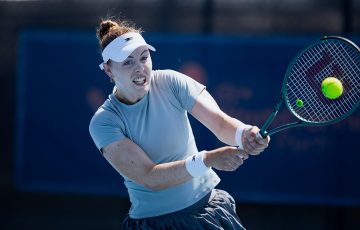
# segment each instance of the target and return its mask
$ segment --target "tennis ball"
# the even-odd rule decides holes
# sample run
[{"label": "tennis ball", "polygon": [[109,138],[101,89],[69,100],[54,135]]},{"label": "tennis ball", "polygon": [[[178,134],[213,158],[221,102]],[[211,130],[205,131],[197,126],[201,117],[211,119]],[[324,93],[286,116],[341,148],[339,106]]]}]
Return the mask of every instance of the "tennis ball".
[{"label": "tennis ball", "polygon": [[303,101],[301,99],[297,99],[296,102],[296,106],[300,108],[303,107]]},{"label": "tennis ball", "polygon": [[322,83],[322,91],[325,97],[331,99],[335,99],[341,96],[343,92],[343,87],[341,81],[334,77],[328,77],[324,79]]}]

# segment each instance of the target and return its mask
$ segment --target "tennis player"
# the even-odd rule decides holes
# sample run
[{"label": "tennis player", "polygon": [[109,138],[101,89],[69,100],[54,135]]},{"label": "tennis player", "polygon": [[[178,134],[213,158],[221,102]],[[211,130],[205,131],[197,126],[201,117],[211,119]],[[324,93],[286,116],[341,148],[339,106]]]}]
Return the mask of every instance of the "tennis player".
[{"label": "tennis player", "polygon": [[[215,188],[220,180],[214,170],[235,171],[250,154],[258,155],[267,147],[270,139],[256,139],[256,133],[260,130],[254,126],[246,125],[238,120],[229,116],[222,111],[203,85],[189,77],[173,70],[152,70],[150,51],[155,51],[154,47],[146,43],[141,34],[141,30],[124,21],[107,20],[102,21],[97,30],[103,61],[100,66],[114,84],[114,90],[92,118],[89,129],[94,142],[105,158],[123,177],[130,197],[131,207],[123,223],[123,229],[244,229],[236,212],[234,199],[226,192]],[[214,133],[215,136],[227,146],[212,150],[198,151],[188,117],[188,112]]]}]

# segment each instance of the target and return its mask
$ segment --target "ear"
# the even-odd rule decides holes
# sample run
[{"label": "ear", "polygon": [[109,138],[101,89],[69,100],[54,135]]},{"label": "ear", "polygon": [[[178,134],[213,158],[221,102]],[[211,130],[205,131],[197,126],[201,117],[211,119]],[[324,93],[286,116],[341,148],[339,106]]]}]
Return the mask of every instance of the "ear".
[{"label": "ear", "polygon": [[113,77],[112,71],[111,70],[110,65],[109,65],[105,63],[104,64],[104,71],[108,76],[110,78],[110,82],[114,83],[112,82],[114,82]]}]

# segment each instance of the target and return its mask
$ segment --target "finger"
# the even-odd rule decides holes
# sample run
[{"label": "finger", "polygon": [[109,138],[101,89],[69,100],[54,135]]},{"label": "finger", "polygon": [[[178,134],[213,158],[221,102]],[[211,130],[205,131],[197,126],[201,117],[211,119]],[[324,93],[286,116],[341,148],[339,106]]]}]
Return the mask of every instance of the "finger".
[{"label": "finger", "polygon": [[266,147],[258,144],[255,145],[257,146],[252,146],[248,151],[244,152],[249,155],[258,155],[262,152],[263,152]]},{"label": "finger", "polygon": [[249,155],[244,151],[239,149],[238,148],[239,152],[238,154],[242,160],[244,160],[248,159]]},{"label": "finger", "polygon": [[245,153],[241,153],[243,154],[240,154],[240,156],[243,161],[248,159],[249,158],[249,154]]},{"label": "finger", "polygon": [[268,147],[268,142],[269,144],[270,137],[268,136],[264,138],[259,134],[260,135],[257,135],[254,141],[253,147],[254,146],[255,148],[259,148],[259,149],[261,148],[266,149],[264,148]]},{"label": "finger", "polygon": [[259,155],[267,146],[262,145],[255,142],[256,141],[251,142],[249,141],[245,141],[244,146],[244,152],[249,155]]},{"label": "finger", "polygon": [[242,137],[242,141],[244,144],[244,140],[254,140],[256,136],[256,129],[253,125],[252,127],[250,127],[244,130],[243,133]]},{"label": "finger", "polygon": [[227,171],[233,171],[237,169],[243,162],[242,159],[238,159],[240,160],[237,162],[233,161],[235,162],[227,162],[227,163],[224,170]]},{"label": "finger", "polygon": [[259,144],[253,139],[254,140],[249,140],[246,142],[247,146],[246,145],[247,151],[249,153],[257,149],[258,147],[259,149]]},{"label": "finger", "polygon": [[255,139],[256,139],[260,130],[257,126],[253,126],[251,130],[251,134],[250,135]]},{"label": "finger", "polygon": [[257,146],[254,147],[254,151],[261,151],[265,150],[268,146],[268,144],[261,144],[257,143],[255,145]]},{"label": "finger", "polygon": [[239,159],[235,162],[234,163],[232,166],[232,169],[235,170],[241,166],[244,162],[244,160],[239,156],[237,156],[238,158]]},{"label": "finger", "polygon": [[250,142],[251,141],[252,141],[256,139],[256,133],[257,133],[255,128],[253,128],[249,130],[248,138]]},{"label": "finger", "polygon": [[251,143],[253,147],[255,147],[260,144],[261,145],[265,144],[266,142],[267,144],[267,138],[263,138],[260,134],[258,128],[255,128],[251,131],[253,132],[249,135],[252,137],[248,138],[250,143]]},{"label": "finger", "polygon": [[257,147],[256,147],[251,151],[254,152],[258,152],[259,153],[265,150],[268,146],[266,145],[257,145]]},{"label": "finger", "polygon": [[244,155],[243,155],[238,152],[235,153],[237,154],[234,154],[231,160],[230,159],[231,163],[233,163],[235,165],[241,164],[244,160]]},{"label": "finger", "polygon": [[269,144],[271,139],[270,136],[267,136],[265,141],[266,141],[267,144]]},{"label": "finger", "polygon": [[255,139],[257,143],[264,145],[268,145],[268,144],[270,141],[270,136],[266,136],[264,139],[261,135],[257,135],[256,139]]},{"label": "finger", "polygon": [[236,156],[237,160],[236,158],[236,164],[240,164],[245,160],[248,158],[244,155],[242,154],[237,154]]},{"label": "finger", "polygon": [[253,152],[249,153],[249,155],[256,156],[260,154],[260,153],[264,151],[251,151]]},{"label": "finger", "polygon": [[249,133],[248,135],[244,135],[243,144],[243,148],[245,151],[245,152],[249,153],[252,149],[252,147],[250,142]]}]

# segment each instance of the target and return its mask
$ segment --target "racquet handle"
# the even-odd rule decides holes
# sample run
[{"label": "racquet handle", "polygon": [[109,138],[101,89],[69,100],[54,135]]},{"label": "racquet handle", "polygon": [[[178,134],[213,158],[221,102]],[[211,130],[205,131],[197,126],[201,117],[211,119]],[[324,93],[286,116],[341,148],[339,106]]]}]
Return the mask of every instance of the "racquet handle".
[{"label": "racquet handle", "polygon": [[262,138],[260,139],[264,139],[268,136],[267,135],[263,135],[260,130],[256,135],[256,136],[258,139]]},{"label": "racquet handle", "polygon": [[265,138],[261,136],[263,135],[260,134],[260,130],[256,135],[256,136],[259,140],[261,138]]}]

